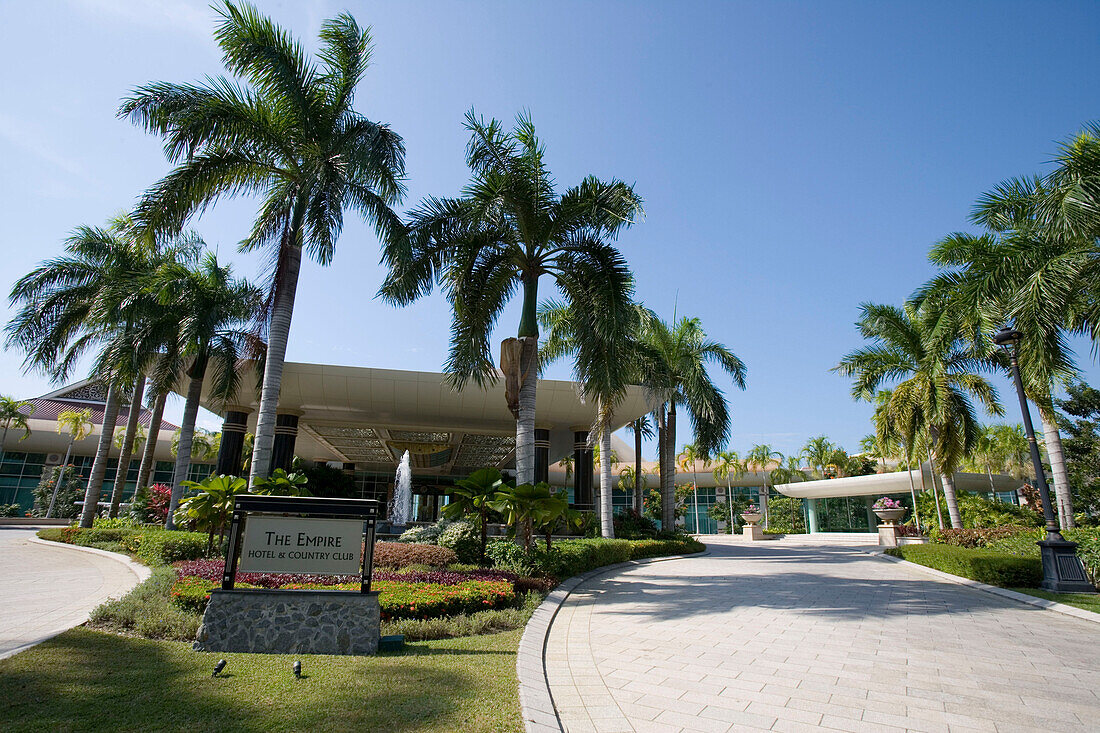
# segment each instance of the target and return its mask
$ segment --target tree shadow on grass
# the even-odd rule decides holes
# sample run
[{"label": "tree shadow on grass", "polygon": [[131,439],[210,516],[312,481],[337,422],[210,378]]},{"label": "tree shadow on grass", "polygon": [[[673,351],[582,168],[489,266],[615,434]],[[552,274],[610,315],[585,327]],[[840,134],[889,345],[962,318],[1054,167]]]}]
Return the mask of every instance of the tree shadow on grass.
[{"label": "tree shadow on grass", "polygon": [[[444,650],[385,657],[302,657],[307,679],[296,680],[291,672],[291,655],[203,654],[192,652],[186,644],[135,639],[76,629],[24,653],[0,662],[0,731],[78,730],[105,731],[196,730],[243,731],[337,730],[450,730],[507,729],[519,721],[514,686],[514,652],[486,650],[478,669],[472,669],[467,654],[479,649],[457,649],[448,657]],[[228,659],[227,677],[211,678],[213,663],[220,657]]]}]

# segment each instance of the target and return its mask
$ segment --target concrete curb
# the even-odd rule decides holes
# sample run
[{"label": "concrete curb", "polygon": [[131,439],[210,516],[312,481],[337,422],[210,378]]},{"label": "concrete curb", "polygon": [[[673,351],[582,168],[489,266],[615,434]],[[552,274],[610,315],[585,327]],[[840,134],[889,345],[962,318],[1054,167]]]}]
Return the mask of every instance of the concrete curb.
[{"label": "concrete curb", "polygon": [[928,575],[973,589],[1024,603],[1044,609],[1075,617],[1090,622],[1100,624],[1100,614],[1053,601],[986,584],[966,578],[954,575],[926,566],[889,555],[880,550],[876,552],[872,551],[867,553],[885,560],[903,565]]},{"label": "concrete curb", "polygon": [[69,549],[98,555],[112,559],[128,568],[137,578],[139,583],[143,582],[151,576],[151,568],[134,561],[129,556],[96,548],[44,540],[38,537],[30,537],[29,542],[56,548]]},{"label": "concrete curb", "polygon": [[623,569],[658,562],[679,560],[706,556],[712,554],[708,549],[697,553],[640,559],[601,567],[570,578],[559,584],[547,597],[533,614],[526,627],[518,648],[516,668],[519,685],[519,696],[525,728],[528,733],[562,733],[564,729],[557,714],[545,669],[545,650],[551,627],[560,608],[574,590],[583,583],[597,576]]}]

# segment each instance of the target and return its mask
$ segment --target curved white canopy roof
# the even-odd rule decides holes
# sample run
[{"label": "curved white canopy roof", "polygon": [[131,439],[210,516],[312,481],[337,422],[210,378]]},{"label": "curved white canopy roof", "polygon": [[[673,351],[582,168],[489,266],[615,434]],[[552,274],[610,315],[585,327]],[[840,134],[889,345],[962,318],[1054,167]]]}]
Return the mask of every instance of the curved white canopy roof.
[{"label": "curved white canopy roof", "polygon": [[[905,471],[781,484],[774,486],[781,494],[797,498],[825,498],[909,493],[910,489],[909,473]],[[956,473],[954,477],[956,488],[969,491],[986,492],[990,491],[989,478],[986,474]],[[1011,491],[1019,488],[1023,481],[1004,475],[993,475],[993,485],[997,491]],[[913,470],[912,475],[915,489],[931,488],[931,476],[926,464],[923,471]]]}]

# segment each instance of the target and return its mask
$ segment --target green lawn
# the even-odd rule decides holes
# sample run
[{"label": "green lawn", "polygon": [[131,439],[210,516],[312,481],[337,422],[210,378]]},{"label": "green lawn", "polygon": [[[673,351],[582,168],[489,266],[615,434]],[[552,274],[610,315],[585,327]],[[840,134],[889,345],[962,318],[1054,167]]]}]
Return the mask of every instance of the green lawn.
[{"label": "green lawn", "polygon": [[1083,594],[1079,593],[1059,594],[1033,588],[1014,587],[1014,591],[1080,608],[1084,610],[1100,613],[1100,594]]},{"label": "green lawn", "polygon": [[[368,657],[262,655],[197,653],[186,643],[137,639],[83,629],[76,629],[0,663],[0,729],[6,732],[55,730],[128,731],[174,730],[261,731],[523,731],[515,671],[516,650],[522,631],[410,644],[405,652]],[[220,656],[229,660],[223,678],[210,678],[213,665]],[[291,668],[294,658],[303,661],[303,679],[295,680]]]}]

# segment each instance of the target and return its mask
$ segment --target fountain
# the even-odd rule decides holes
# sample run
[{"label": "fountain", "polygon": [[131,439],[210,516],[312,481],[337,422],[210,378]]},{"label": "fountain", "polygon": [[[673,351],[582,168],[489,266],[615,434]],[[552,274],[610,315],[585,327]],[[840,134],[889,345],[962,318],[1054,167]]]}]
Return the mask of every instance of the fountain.
[{"label": "fountain", "polygon": [[391,531],[398,532],[403,531],[405,527],[412,517],[411,474],[409,451],[405,450],[396,472],[395,488],[390,516]]}]

